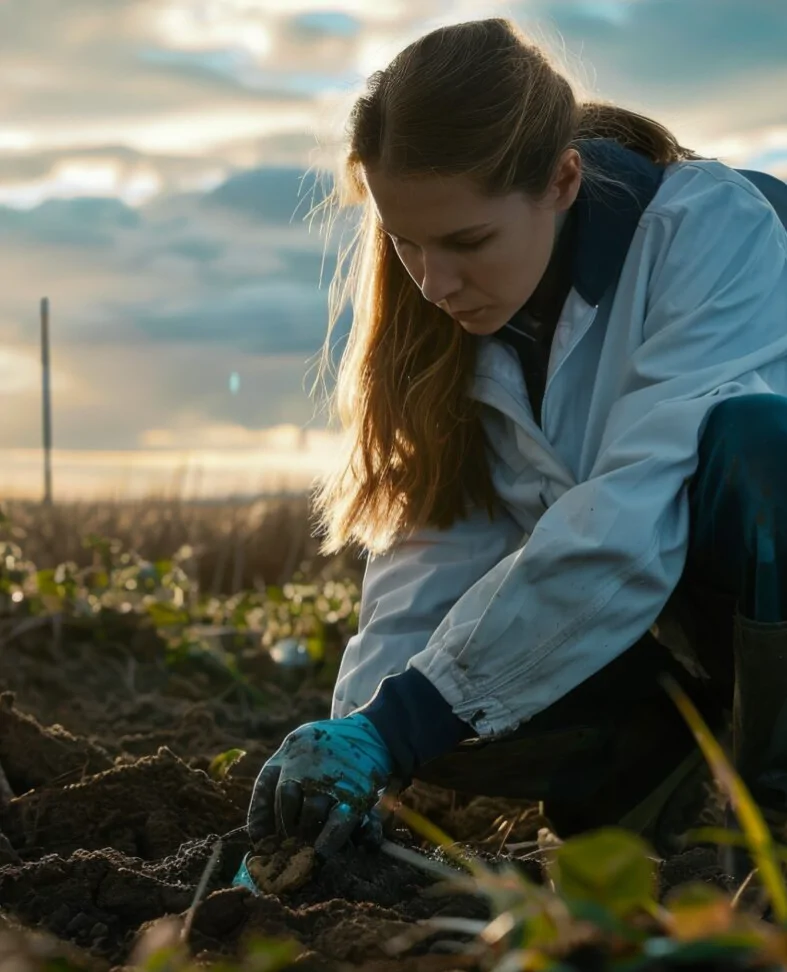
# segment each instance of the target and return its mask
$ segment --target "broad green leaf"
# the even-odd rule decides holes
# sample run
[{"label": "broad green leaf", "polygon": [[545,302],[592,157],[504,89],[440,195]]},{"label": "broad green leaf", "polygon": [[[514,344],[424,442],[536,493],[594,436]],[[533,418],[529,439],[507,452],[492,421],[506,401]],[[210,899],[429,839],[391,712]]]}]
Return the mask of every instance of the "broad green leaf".
[{"label": "broad green leaf", "polygon": [[622,916],[639,909],[652,906],[656,884],[655,862],[649,858],[652,852],[647,843],[635,834],[616,828],[604,828],[588,834],[572,838],[558,848],[549,866],[551,875],[560,893],[569,899],[592,902],[607,908],[615,914]]},{"label": "broad green leaf", "polygon": [[232,748],[218,755],[211,760],[208,769],[208,775],[215,780],[221,780],[226,777],[230,769],[246,755],[246,751],[239,748]]},{"label": "broad green leaf", "polygon": [[187,624],[189,621],[189,616],[187,612],[170,604],[160,602],[156,602],[148,605],[148,613],[154,624],[158,627],[164,627]]}]

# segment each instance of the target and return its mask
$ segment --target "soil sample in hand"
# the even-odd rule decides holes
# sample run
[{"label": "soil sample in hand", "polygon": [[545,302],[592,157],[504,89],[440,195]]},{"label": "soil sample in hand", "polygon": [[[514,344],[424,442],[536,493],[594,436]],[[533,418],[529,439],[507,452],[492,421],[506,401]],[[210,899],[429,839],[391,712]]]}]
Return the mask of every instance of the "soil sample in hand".
[{"label": "soil sample in hand", "polygon": [[257,844],[247,862],[247,869],[261,893],[279,895],[299,889],[311,879],[315,867],[316,857],[313,847],[302,843],[293,837],[282,841],[277,837],[271,837]]}]

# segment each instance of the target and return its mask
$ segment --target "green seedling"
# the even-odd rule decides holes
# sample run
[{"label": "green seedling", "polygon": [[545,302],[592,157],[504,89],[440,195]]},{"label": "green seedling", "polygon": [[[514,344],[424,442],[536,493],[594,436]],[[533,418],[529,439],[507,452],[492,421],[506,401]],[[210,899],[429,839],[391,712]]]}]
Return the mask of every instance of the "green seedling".
[{"label": "green seedling", "polygon": [[239,748],[232,748],[218,755],[212,759],[208,767],[208,775],[213,779],[219,781],[225,779],[232,768],[235,765],[246,755],[246,751]]}]

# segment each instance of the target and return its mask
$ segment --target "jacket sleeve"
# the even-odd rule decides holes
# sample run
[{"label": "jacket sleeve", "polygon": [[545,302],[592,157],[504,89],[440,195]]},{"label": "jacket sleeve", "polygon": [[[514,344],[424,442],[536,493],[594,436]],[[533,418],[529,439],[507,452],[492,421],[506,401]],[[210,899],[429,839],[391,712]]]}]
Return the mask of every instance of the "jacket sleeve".
[{"label": "jacket sleeve", "polygon": [[551,704],[630,647],[654,622],[680,578],[685,562],[689,533],[687,484],[696,470],[699,439],[711,408],[726,398],[750,392],[787,391],[787,237],[773,210],[756,190],[743,187],[743,180],[689,168],[679,176],[684,188],[645,212],[636,236],[637,278],[647,280],[640,334],[633,336],[621,392],[610,412],[599,451],[588,479],[565,492],[541,517],[527,543],[496,563],[452,605],[422,650],[409,661],[438,691],[456,715],[484,736],[507,732]]},{"label": "jacket sleeve", "polygon": [[358,633],[349,640],[343,656],[333,698],[332,717],[341,717],[367,703],[374,695],[384,678],[404,671],[411,656],[421,653],[453,604],[493,567],[523,543],[525,538],[522,531],[503,509],[492,521],[484,511],[474,510],[466,520],[458,521],[448,530],[423,529],[412,538],[395,545],[388,553],[368,558],[362,585]]}]

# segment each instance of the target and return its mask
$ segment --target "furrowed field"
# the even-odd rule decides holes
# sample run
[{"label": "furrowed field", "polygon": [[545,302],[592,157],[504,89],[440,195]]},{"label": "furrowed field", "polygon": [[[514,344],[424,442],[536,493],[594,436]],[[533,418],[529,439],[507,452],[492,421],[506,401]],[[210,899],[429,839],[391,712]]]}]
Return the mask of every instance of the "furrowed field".
[{"label": "furrowed field", "polygon": [[[302,723],[329,716],[331,689],[343,648],[355,629],[363,561],[356,553],[325,559],[318,555],[306,498],[237,505],[160,501],[54,506],[9,504],[0,517],[0,971],[142,968],[155,972],[207,965],[263,972],[278,970],[446,970],[729,968],[787,966],[787,937],[781,927],[759,918],[787,919],[787,894],[779,890],[779,863],[735,900],[712,845],[701,842],[663,861],[635,837],[612,830],[562,844],[550,834],[538,807],[416,786],[405,793],[405,808],[382,850],[351,848],[327,863],[315,862],[306,849],[276,843],[257,849],[263,867],[262,894],[230,885],[249,844],[243,826],[254,777],[285,734]],[[458,842],[437,853],[426,820]],[[715,791],[709,784],[707,815],[692,826],[718,822]]]}]

